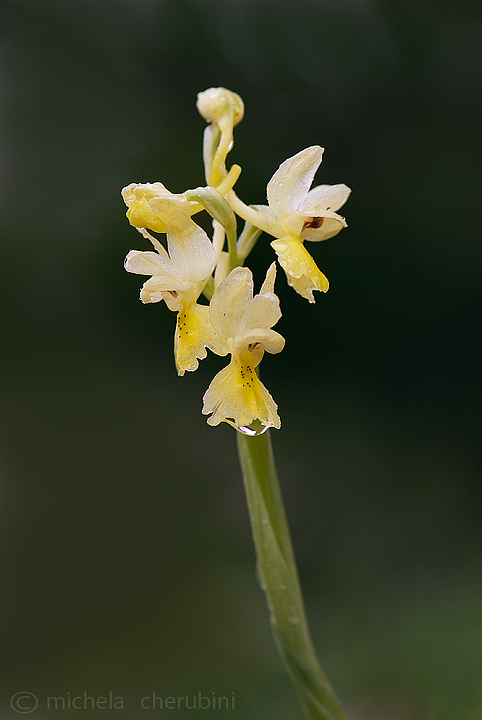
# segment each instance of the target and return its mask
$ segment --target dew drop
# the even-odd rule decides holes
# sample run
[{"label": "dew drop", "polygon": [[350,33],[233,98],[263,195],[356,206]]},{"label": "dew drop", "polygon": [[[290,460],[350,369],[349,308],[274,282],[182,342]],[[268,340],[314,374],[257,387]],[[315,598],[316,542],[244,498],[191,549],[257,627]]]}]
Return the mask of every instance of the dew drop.
[{"label": "dew drop", "polygon": [[251,427],[245,426],[241,426],[237,428],[240,432],[246,435],[254,437],[255,436],[259,436],[263,434],[268,430],[270,426],[266,425],[262,425],[260,429],[254,429]]}]

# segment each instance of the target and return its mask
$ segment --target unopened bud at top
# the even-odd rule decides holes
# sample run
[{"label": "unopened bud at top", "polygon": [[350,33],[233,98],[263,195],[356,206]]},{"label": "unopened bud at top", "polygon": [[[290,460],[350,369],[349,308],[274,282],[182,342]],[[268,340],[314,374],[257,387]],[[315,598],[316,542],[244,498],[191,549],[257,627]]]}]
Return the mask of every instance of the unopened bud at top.
[{"label": "unopened bud at top", "polygon": [[222,131],[226,125],[236,126],[243,118],[244,114],[244,103],[239,95],[226,89],[222,88],[211,88],[198,94],[197,101],[197,108],[202,117],[208,121],[216,123]]}]

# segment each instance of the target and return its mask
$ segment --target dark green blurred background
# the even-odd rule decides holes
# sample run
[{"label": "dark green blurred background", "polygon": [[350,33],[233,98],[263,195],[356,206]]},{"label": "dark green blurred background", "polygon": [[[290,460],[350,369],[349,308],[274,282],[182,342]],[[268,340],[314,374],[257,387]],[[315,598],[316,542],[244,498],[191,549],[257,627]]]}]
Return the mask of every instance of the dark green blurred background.
[{"label": "dark green blurred background", "polygon": [[[263,596],[255,580],[253,553],[232,428],[209,428],[200,412],[203,392],[224,361],[211,355],[195,374],[178,379],[172,359],[173,315],[162,305],[142,306],[137,297],[142,279],[122,270],[126,252],[148,247],[127,222],[119,189],[131,182],[161,181],[174,193],[203,183],[201,144],[204,122],[194,109],[197,91],[223,84],[243,96],[247,110],[228,160],[244,167],[237,188],[245,202],[264,203],[266,182],[284,159],[313,143],[327,148],[317,183],[347,183],[354,191],[344,210],[350,227],[335,238],[310,248],[332,287],[311,307],[277,279],[284,315],[277,328],[286,338],[286,351],[263,362],[263,379],[279,405],[284,429],[272,433],[314,638],[324,664],[352,720],[479,720],[482,716],[482,488],[480,482],[481,381],[480,372],[480,173],[482,86],[482,16],[480,2],[467,0],[5,0],[0,3],[0,174],[3,353],[1,474],[3,720],[19,717],[8,707],[11,694],[28,690],[40,698],[34,718],[120,716],[126,719],[170,714],[139,709],[142,696],[235,695],[234,711],[169,711],[177,719],[232,717],[242,720],[291,720],[301,715],[272,645]],[[125,710],[46,711],[46,698],[83,694],[122,696]],[[258,287],[272,254],[266,236],[252,255]]]}]

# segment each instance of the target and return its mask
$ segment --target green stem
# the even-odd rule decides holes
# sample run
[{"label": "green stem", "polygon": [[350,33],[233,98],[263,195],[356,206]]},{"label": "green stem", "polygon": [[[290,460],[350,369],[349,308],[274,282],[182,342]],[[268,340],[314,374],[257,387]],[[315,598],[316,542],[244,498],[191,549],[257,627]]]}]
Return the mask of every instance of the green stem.
[{"label": "green stem", "polygon": [[290,535],[276,472],[269,432],[253,437],[237,432],[238,450],[245,486],[252,530],[257,556],[258,570],[269,608],[272,631],[278,650],[299,697],[308,720],[345,720],[343,709],[316,656],[309,632]]},{"label": "green stem", "polygon": [[246,221],[245,226],[237,242],[237,249],[239,257],[243,262],[255,245],[261,234],[262,230],[254,226],[250,223]]}]

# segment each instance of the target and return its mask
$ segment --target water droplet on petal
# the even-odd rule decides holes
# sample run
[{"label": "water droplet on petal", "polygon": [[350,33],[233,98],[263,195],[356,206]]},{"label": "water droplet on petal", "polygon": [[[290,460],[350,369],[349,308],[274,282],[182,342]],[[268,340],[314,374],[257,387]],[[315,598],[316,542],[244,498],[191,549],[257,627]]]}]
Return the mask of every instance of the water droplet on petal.
[{"label": "water droplet on petal", "polygon": [[248,426],[241,426],[237,428],[240,432],[246,435],[251,436],[259,436],[265,433],[269,429],[270,425],[261,425],[261,427],[256,429]]}]

